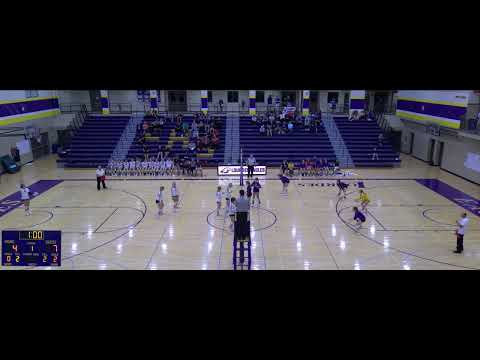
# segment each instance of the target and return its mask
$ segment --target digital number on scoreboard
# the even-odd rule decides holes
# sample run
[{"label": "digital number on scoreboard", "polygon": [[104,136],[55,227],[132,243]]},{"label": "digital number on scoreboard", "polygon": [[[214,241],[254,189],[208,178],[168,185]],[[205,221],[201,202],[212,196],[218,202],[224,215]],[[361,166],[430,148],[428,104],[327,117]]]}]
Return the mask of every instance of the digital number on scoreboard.
[{"label": "digital number on scoreboard", "polygon": [[45,231],[41,230],[13,231],[2,231],[2,266],[61,266],[61,231]]}]

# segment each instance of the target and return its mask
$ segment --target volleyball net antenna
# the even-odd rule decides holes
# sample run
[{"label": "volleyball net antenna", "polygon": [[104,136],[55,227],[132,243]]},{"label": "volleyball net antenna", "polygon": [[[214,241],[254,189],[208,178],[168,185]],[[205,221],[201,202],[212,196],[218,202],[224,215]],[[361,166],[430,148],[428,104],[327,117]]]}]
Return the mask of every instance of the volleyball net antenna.
[{"label": "volleyball net antenna", "polygon": [[240,151],[240,186],[244,186],[243,173],[243,148],[241,148]]}]

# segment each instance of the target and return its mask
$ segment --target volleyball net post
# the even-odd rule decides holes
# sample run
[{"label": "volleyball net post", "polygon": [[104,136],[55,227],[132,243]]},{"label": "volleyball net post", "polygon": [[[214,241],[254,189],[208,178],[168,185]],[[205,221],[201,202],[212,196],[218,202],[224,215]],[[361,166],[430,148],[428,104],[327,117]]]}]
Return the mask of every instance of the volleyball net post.
[{"label": "volleyball net post", "polygon": [[242,187],[244,186],[243,173],[243,148],[241,148],[240,153],[240,186]]}]

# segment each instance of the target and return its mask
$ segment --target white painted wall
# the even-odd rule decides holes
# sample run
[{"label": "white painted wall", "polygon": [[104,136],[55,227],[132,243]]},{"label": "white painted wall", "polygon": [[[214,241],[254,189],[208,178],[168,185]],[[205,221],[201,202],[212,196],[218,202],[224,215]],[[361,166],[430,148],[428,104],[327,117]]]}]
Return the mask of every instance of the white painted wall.
[{"label": "white painted wall", "polygon": [[[9,100],[14,100],[25,99],[26,97],[26,91],[24,90],[0,90],[0,101]],[[38,90],[39,94],[39,97],[43,97],[56,96],[58,91],[54,90]]]},{"label": "white painted wall", "polygon": [[88,106],[90,105],[90,98],[89,91],[87,90],[60,90],[58,91],[57,91],[59,98],[59,103],[62,104],[84,104]]}]

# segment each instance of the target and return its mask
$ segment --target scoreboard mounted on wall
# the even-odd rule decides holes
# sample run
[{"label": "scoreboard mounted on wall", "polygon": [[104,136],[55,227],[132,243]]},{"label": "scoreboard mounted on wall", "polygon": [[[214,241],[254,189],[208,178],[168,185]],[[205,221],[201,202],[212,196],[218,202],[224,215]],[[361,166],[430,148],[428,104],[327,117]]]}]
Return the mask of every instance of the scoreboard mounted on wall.
[{"label": "scoreboard mounted on wall", "polygon": [[2,231],[2,266],[61,266],[61,231],[46,231],[40,230],[12,231]]}]

